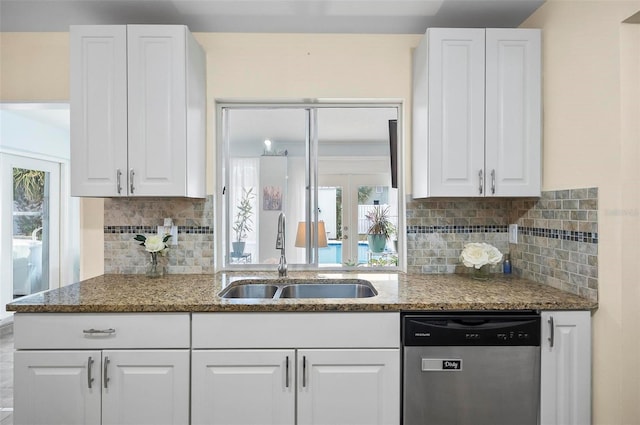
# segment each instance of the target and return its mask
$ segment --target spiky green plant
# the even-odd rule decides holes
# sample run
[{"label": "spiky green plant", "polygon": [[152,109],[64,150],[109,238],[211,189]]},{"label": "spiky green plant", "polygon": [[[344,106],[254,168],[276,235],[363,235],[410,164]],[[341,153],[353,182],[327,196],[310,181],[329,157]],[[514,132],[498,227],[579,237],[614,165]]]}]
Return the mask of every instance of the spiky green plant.
[{"label": "spiky green plant", "polygon": [[237,210],[232,229],[235,233],[235,241],[240,242],[248,236],[246,235],[254,229],[252,227],[253,223],[252,219],[253,211],[253,207],[252,202],[255,197],[252,187],[247,190],[246,188],[242,188],[242,195],[239,203],[236,208]]},{"label": "spiky green plant", "polygon": [[390,221],[389,216],[390,211],[388,206],[383,208],[379,204],[370,209],[365,216],[370,224],[367,233],[371,235],[383,235],[388,239],[395,231],[395,225]]}]

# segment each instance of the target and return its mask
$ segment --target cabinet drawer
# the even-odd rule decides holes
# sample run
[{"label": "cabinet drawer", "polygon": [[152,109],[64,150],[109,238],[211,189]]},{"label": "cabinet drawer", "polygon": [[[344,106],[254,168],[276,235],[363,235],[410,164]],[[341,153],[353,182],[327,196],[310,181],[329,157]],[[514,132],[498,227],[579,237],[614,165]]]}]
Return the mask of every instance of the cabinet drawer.
[{"label": "cabinet drawer", "polygon": [[121,348],[190,348],[190,315],[186,313],[106,313],[102,314],[84,313],[69,314],[45,313],[19,313],[14,315],[15,349],[98,349]]},{"label": "cabinet drawer", "polygon": [[193,348],[280,348],[285,347],[308,348],[398,348],[400,343],[400,324],[399,313],[310,313],[295,312],[291,313],[194,313],[192,322]]}]

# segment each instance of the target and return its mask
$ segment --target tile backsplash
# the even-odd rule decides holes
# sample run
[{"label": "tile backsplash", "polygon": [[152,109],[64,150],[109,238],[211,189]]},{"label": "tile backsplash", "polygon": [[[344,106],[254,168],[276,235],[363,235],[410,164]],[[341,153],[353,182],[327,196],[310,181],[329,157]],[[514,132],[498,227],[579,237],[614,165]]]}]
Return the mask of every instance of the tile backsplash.
[{"label": "tile backsplash", "polygon": [[[597,300],[598,273],[597,256],[598,232],[597,213],[598,207],[597,188],[542,192],[541,198],[465,198],[407,199],[407,253],[408,273],[452,273],[466,270],[459,262],[460,252],[467,242],[489,242],[504,253],[511,252],[513,273],[529,279],[592,299]],[[170,217],[178,227],[178,246],[171,246],[169,255],[161,260],[169,273],[212,273],[214,260],[213,195],[205,199],[121,198],[105,199],[105,273],[144,273],[148,254],[133,238],[137,233],[149,234],[154,233],[165,217]],[[519,225],[518,244],[508,244],[508,226],[511,222]],[[498,264],[493,271],[500,272],[502,267]]]},{"label": "tile backsplash", "polygon": [[543,192],[541,198],[534,200],[512,200],[512,221],[519,225],[519,243],[510,245],[514,266],[523,277],[592,299],[597,301],[598,274],[598,188],[583,189],[564,190]]},{"label": "tile backsplash", "polygon": [[[459,257],[465,244],[471,242],[486,242],[492,244],[502,252],[508,252],[507,227],[509,223],[511,201],[502,199],[464,198],[412,199],[408,197],[406,206],[407,222],[407,253],[408,273],[452,273],[461,268]],[[501,268],[496,266],[494,272]]]},{"label": "tile backsplash", "polygon": [[163,225],[164,218],[172,218],[174,223],[178,228],[178,244],[170,247],[169,254],[165,257],[159,256],[159,262],[170,273],[214,273],[213,195],[204,199],[128,198],[119,198],[105,199],[104,205],[105,273],[128,274],[144,274],[150,255],[133,238],[138,234],[156,234],[158,225]]}]

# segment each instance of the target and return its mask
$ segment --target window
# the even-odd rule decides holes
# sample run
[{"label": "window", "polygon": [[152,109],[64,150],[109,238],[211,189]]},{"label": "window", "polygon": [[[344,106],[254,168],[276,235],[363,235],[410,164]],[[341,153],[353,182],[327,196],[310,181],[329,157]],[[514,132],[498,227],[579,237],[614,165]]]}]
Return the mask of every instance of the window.
[{"label": "window", "polygon": [[[218,114],[222,124],[219,150],[218,177],[223,194],[218,205],[218,227],[222,243],[218,263],[227,269],[252,267],[261,268],[278,262],[282,251],[276,248],[279,216],[285,216],[285,255],[290,269],[374,267],[396,268],[401,264],[398,250],[399,220],[401,207],[398,189],[391,187],[391,164],[390,133],[395,130],[400,108],[398,104],[234,104],[219,104]],[[382,238],[382,244],[376,250],[368,233],[372,223],[367,218],[376,209],[384,214],[391,232]]]}]

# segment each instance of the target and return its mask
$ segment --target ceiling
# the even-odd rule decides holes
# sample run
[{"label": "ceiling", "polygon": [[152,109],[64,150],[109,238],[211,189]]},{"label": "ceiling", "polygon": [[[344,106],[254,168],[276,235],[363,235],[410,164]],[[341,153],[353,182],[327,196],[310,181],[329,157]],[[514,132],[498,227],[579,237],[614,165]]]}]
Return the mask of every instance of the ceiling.
[{"label": "ceiling", "polygon": [[194,32],[339,33],[421,34],[429,27],[517,27],[542,4],[544,0],[293,0],[0,0],[0,29],[5,32],[64,32],[73,24],[185,24]]},{"label": "ceiling", "polygon": [[[7,112],[9,116],[19,116],[23,118],[28,122],[38,123],[42,125],[56,128],[64,131],[69,132],[70,113],[68,104],[56,103],[0,103],[0,113]],[[2,118],[6,117],[3,113]]]}]

